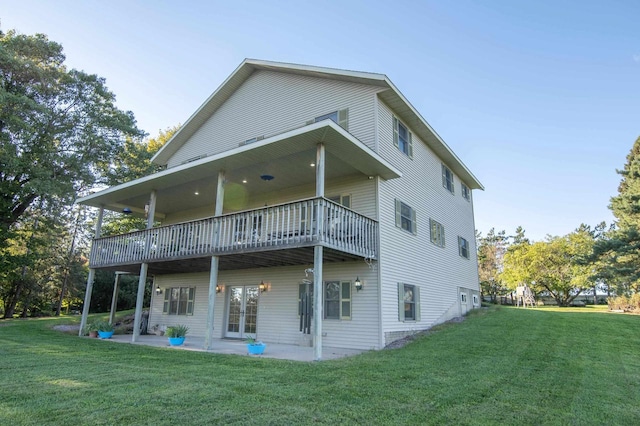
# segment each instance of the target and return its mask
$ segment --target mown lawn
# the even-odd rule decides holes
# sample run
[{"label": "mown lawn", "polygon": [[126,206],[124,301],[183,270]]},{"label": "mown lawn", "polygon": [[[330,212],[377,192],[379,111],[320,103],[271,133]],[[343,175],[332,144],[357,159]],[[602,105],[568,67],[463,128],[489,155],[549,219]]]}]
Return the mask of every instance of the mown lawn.
[{"label": "mown lawn", "polygon": [[401,349],[378,351],[342,360],[306,363],[143,347],[82,338],[52,330],[53,325],[69,323],[72,318],[0,321],[0,425],[169,424],[456,424],[494,424],[623,425],[640,424],[640,316],[610,314],[590,308],[567,310],[494,308],[478,312],[461,323],[445,325]]}]

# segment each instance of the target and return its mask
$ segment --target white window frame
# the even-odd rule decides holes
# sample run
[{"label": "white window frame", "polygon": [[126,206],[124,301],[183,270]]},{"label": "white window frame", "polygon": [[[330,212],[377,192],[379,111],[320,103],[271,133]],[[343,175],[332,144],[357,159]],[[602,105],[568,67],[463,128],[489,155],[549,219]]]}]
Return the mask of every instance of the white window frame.
[{"label": "white window frame", "polygon": [[438,222],[430,218],[430,239],[433,244],[444,249],[445,245],[445,235],[444,226]]},{"label": "white window frame", "polygon": [[467,305],[467,294],[465,292],[461,292],[460,294],[460,298],[461,304]]},{"label": "white window frame", "polygon": [[351,207],[352,195],[350,194],[339,194],[341,195],[336,195],[328,197],[326,197],[327,199],[343,206],[350,209]]},{"label": "white window frame", "polygon": [[[403,123],[396,117],[394,115],[393,120],[393,127],[394,145],[404,154],[413,160],[413,149],[412,134],[408,127]],[[401,128],[406,132],[406,141],[401,136]]]},{"label": "white window frame", "polygon": [[[186,287],[169,287],[164,290],[163,309],[163,315],[184,315],[191,316],[194,314],[195,298],[195,287]],[[179,295],[176,301],[172,300],[172,296],[175,289]],[[184,311],[181,310],[181,303],[184,303]],[[186,291],[186,296],[183,300],[183,291]],[[175,302],[175,313],[172,305],[172,302]]]},{"label": "white window frame", "polygon": [[473,294],[473,306],[479,306],[479,298],[477,294]]},{"label": "white window frame", "polygon": [[469,259],[470,257],[470,248],[468,240],[460,236],[458,236],[458,241],[459,255],[464,258]]},{"label": "white window frame", "polygon": [[453,194],[455,194],[455,180],[453,172],[445,165],[443,163],[441,164],[442,170],[442,179],[443,187]]},{"label": "white window frame", "polygon": [[[401,229],[414,235],[417,235],[417,226],[416,211],[412,207],[396,198],[395,200],[395,206],[396,226]],[[403,214],[403,206],[408,210],[409,215]]]},{"label": "white window frame", "polygon": [[348,125],[349,117],[348,108],[344,109],[338,110],[318,116],[313,119],[308,121],[307,124],[311,124],[319,122],[326,119],[329,119],[333,121],[337,124],[344,129],[348,131]]},{"label": "white window frame", "polygon": [[[351,281],[337,281],[325,281],[323,288],[323,302],[324,320],[350,320],[352,316],[352,285]],[[339,297],[336,299],[329,299],[327,295],[327,290],[330,285],[337,285],[339,286]],[[329,309],[327,307],[329,302],[338,303],[338,316],[328,316]],[[348,305],[348,309],[344,308]]]},{"label": "white window frame", "polygon": [[[398,318],[400,322],[416,322],[421,320],[420,297],[420,290],[419,286],[398,282]],[[407,317],[406,314],[407,311],[406,306],[407,303],[413,304],[414,318]],[[410,289],[412,292],[412,299],[409,303],[405,299],[406,289]]]},{"label": "white window frame", "polygon": [[461,183],[461,191],[462,197],[466,200],[470,202],[471,196],[471,192],[469,187],[462,182]]}]

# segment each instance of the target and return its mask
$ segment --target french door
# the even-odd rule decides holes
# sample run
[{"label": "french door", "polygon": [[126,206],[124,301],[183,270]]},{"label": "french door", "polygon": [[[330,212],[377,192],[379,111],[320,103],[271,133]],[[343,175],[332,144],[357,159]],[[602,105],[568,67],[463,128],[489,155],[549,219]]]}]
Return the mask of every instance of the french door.
[{"label": "french door", "polygon": [[250,336],[255,338],[257,329],[257,316],[259,292],[258,286],[231,286],[228,291],[229,297],[227,305],[227,323],[225,336],[235,338],[244,338]]}]

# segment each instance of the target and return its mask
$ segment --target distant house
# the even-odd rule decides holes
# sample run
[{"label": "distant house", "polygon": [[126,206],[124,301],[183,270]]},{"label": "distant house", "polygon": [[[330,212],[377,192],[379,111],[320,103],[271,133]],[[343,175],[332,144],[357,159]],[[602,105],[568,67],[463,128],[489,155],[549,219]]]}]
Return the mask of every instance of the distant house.
[{"label": "distant house", "polygon": [[[472,191],[484,187],[385,75],[246,59],[188,120],[152,160],[166,170],[81,198],[79,204],[149,216],[149,226],[158,220],[162,225],[128,234],[94,239],[91,251],[89,284],[96,269],[127,271],[141,275],[141,297],[147,275],[154,276],[149,325],[188,324],[192,335],[204,336],[206,348],[216,339],[255,336],[266,342],[315,346],[316,359],[321,359],[323,346],[378,350],[394,340],[465,313],[480,304],[476,251]],[[136,318],[139,325],[142,305],[139,299]]]}]

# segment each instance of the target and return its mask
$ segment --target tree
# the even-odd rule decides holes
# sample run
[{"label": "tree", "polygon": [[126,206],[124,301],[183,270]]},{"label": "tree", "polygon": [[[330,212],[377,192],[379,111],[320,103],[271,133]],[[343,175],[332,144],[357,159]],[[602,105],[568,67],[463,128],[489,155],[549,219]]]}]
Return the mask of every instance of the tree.
[{"label": "tree", "polygon": [[509,247],[504,259],[504,270],[500,277],[512,288],[524,284],[529,285],[535,293],[548,292],[560,306],[567,306],[580,294],[592,287],[595,279],[592,265],[589,260],[592,254],[595,240],[593,231],[586,225],[581,225],[577,230],[563,237],[549,237],[544,241],[532,243],[528,242],[522,242]]},{"label": "tree", "polygon": [[115,105],[115,96],[106,88],[104,79],[74,69],[68,70],[63,64],[65,58],[60,44],[48,40],[42,33],[27,37],[10,30],[7,34],[0,33],[0,242],[3,246],[27,211],[37,204],[48,210],[59,204],[71,204],[78,192],[94,185],[107,170],[111,161],[121,150],[126,137],[143,137],[143,132],[137,129],[133,113],[119,110]]},{"label": "tree", "polygon": [[499,274],[503,271],[503,259],[507,249],[508,243],[508,238],[504,230],[497,233],[492,227],[485,238],[480,232],[477,233],[478,259],[478,266],[481,289],[484,295],[489,295],[492,303],[496,303],[498,294],[503,290],[503,284]]},{"label": "tree", "polygon": [[609,288],[615,288],[617,293],[622,294],[640,291],[640,136],[632,147],[623,170],[616,170],[622,177],[618,190],[618,195],[611,198],[610,208],[617,220],[615,224],[596,245],[595,252],[602,265],[600,272],[602,278]]}]

